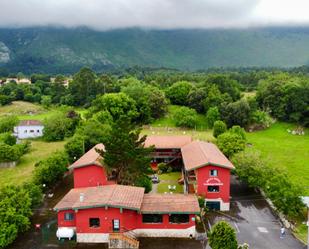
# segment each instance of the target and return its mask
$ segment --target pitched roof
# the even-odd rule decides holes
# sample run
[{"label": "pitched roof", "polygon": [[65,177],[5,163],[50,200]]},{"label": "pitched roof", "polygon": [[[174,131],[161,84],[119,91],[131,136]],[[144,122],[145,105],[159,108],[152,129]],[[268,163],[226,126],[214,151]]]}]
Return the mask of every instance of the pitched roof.
[{"label": "pitched roof", "polygon": [[105,148],[103,144],[97,144],[91,149],[76,161],[71,165],[70,164],[69,169],[82,167],[90,165],[93,165],[102,166],[101,159],[102,159],[101,155],[97,152],[97,148],[99,150],[105,150]]},{"label": "pitched roof", "polygon": [[[63,198],[54,208],[55,210],[76,209],[82,209],[98,207],[112,207],[130,209],[136,210],[140,210],[143,199],[144,193],[144,188],[139,187],[119,185],[115,184],[116,185],[108,185],[95,187],[79,188],[71,189]],[[83,201],[80,201],[80,195],[83,195]]]},{"label": "pitched roof", "polygon": [[145,194],[143,200],[141,210],[142,213],[185,213],[192,214],[199,213],[200,211],[198,200],[195,195],[173,194]]},{"label": "pitched roof", "polygon": [[149,147],[153,145],[154,145],[155,148],[160,149],[170,149],[172,148],[179,149],[187,144],[189,144],[192,140],[191,136],[147,136],[145,143],[145,147]]},{"label": "pitched roof", "polygon": [[23,120],[19,122],[19,126],[34,126],[43,125],[42,122],[41,122],[38,120]]},{"label": "pitched roof", "polygon": [[193,141],[193,142],[181,148],[182,155],[185,168],[187,171],[191,170],[207,165],[211,165],[218,166],[230,169],[234,168],[233,164],[230,162],[218,148],[215,144],[210,143],[201,141]]}]

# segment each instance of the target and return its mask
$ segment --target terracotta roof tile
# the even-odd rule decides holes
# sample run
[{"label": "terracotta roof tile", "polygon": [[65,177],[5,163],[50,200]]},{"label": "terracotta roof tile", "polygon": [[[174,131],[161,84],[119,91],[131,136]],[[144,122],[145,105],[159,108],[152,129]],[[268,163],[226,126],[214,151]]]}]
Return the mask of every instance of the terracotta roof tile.
[{"label": "terracotta roof tile", "polygon": [[97,144],[91,149],[76,161],[70,166],[69,165],[69,169],[83,167],[85,166],[94,164],[95,165],[102,166],[101,160],[102,158],[96,149],[103,150],[105,150],[105,148],[103,144]]},{"label": "terracotta roof tile", "polygon": [[187,171],[195,169],[209,164],[224,167],[229,169],[233,169],[234,167],[233,165],[224,155],[218,148],[215,144],[205,142],[201,141],[195,141],[181,148],[182,155],[185,168]]},{"label": "terracotta roof tile", "polygon": [[158,148],[165,149],[170,149],[172,148],[179,149],[187,144],[189,144],[192,140],[191,136],[147,136],[145,143],[145,147],[149,147],[153,145],[158,149]]},{"label": "terracotta roof tile", "polygon": [[43,125],[41,121],[37,120],[23,120],[19,122],[19,126],[34,126]]},{"label": "terracotta roof tile", "polygon": [[[70,209],[81,209],[86,208],[107,206],[112,207],[120,207],[128,209],[140,210],[144,194],[144,188],[138,187],[119,185],[110,185],[94,187],[80,188],[73,189],[68,192],[64,197],[54,208],[55,210]],[[83,202],[80,201],[80,197],[81,193],[83,196]]]},{"label": "terracotta roof tile", "polygon": [[198,200],[195,195],[173,194],[145,194],[143,200],[141,210],[142,213],[186,213],[190,214],[199,213],[200,211]]}]

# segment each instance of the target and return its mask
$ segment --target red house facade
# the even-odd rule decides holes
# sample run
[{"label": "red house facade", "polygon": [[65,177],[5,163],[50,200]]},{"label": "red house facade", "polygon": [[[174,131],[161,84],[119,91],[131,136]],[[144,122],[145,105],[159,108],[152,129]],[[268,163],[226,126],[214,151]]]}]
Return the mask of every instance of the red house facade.
[{"label": "red house facade", "polygon": [[86,153],[70,167],[74,175],[74,186],[54,208],[58,216],[58,228],[57,235],[59,238],[70,237],[65,234],[76,234],[77,242],[86,243],[111,243],[112,240],[121,234],[121,240],[129,242],[131,246],[136,242],[135,237],[180,237],[187,238],[195,236],[195,215],[199,214],[200,210],[197,198],[194,194],[144,194],[144,188],[139,187],[118,185],[108,179],[108,175],[101,161],[101,157],[97,150],[104,150],[104,146],[99,144]]},{"label": "red house facade", "polygon": [[[148,136],[144,146],[155,146],[155,151],[152,156],[155,163],[161,162],[163,158],[165,163],[172,163],[176,161],[181,167],[183,176],[181,180],[184,184],[184,193],[193,193],[205,197],[205,205],[212,209],[218,209],[222,211],[226,211],[229,210],[230,204],[230,171],[235,168],[231,163],[217,147],[217,146],[211,143],[200,141],[192,141],[191,136]],[[169,152],[175,152],[173,154]]]}]

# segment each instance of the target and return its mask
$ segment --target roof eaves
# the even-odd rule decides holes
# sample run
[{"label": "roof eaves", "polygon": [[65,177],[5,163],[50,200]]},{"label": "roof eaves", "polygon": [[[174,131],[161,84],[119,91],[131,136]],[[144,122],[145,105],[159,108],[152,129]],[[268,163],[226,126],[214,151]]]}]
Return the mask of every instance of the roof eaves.
[{"label": "roof eaves", "polygon": [[78,165],[75,165],[73,164],[69,166],[69,169],[76,168],[80,168],[92,165],[96,165],[97,166],[102,167],[104,166],[96,161],[94,161],[92,162],[86,163]]},{"label": "roof eaves", "polygon": [[235,169],[234,165],[233,167],[231,167],[224,165],[214,163],[210,162],[208,162],[208,163],[197,166],[190,169],[186,169],[186,171],[196,170],[196,169],[206,166],[216,166],[232,170],[233,169]]}]

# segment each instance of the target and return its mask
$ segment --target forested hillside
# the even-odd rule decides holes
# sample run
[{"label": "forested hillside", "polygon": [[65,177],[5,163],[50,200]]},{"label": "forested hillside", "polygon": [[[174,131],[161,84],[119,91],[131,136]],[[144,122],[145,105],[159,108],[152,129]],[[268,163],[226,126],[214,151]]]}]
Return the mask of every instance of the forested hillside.
[{"label": "forested hillside", "polygon": [[113,68],[133,66],[165,67],[186,70],[193,70],[206,69],[212,67],[237,67],[264,66],[285,67],[305,65],[309,63],[309,28],[279,28],[219,30],[154,30],[126,29],[112,30],[103,32],[95,31],[85,28],[67,29],[65,28],[44,28],[0,29],[0,67],[6,67],[9,71],[29,73],[37,72],[56,73],[73,73],[83,66],[88,66],[97,71]]}]

